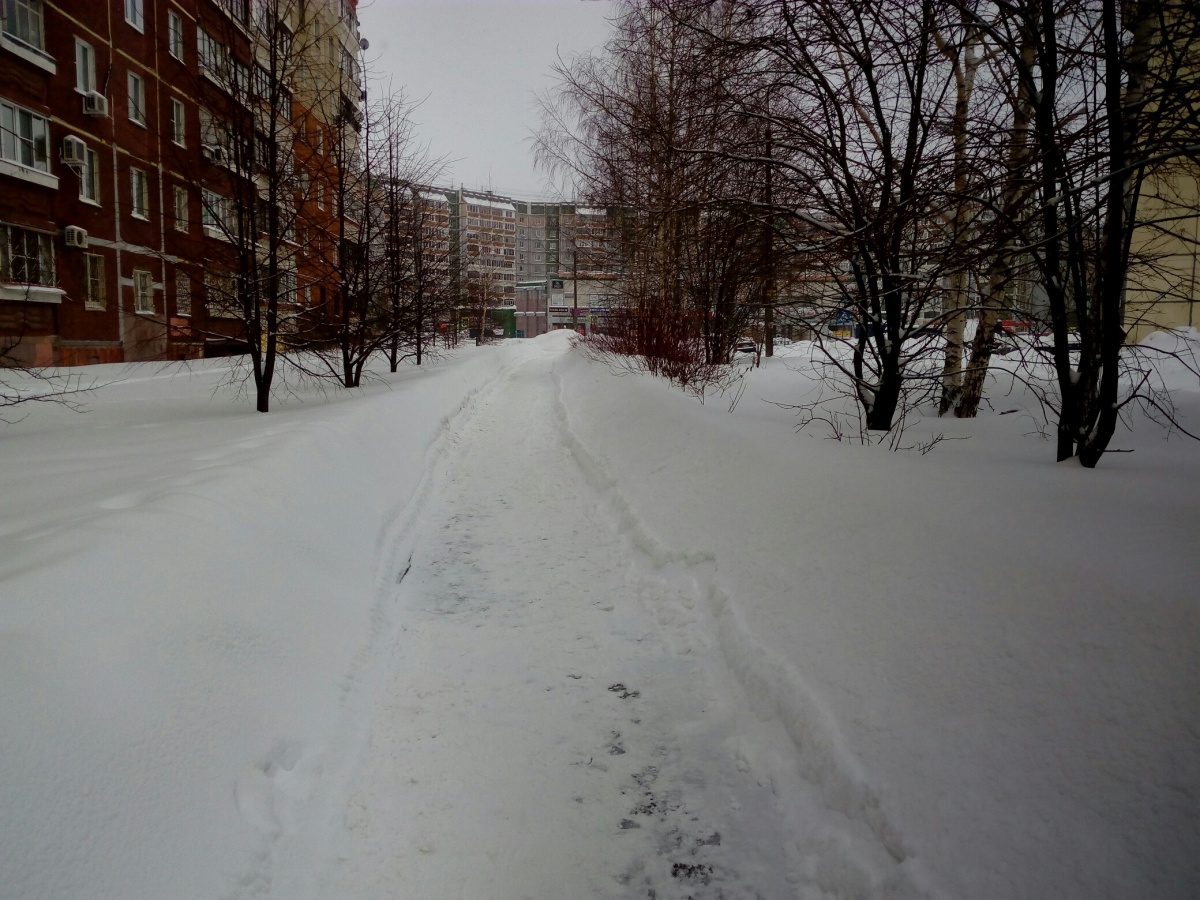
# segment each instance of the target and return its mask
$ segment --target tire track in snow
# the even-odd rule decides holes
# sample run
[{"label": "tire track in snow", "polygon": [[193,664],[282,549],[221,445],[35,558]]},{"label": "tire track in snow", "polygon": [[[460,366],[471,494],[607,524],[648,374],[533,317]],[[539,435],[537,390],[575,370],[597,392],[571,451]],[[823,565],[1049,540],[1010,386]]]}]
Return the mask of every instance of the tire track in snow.
[{"label": "tire track in snow", "polygon": [[[660,900],[783,897],[791,895],[776,857],[780,831],[768,826],[771,785],[756,783],[738,767],[724,717],[716,718],[699,661],[669,652],[637,594],[651,588],[633,567],[624,542],[594,503],[554,420],[554,384],[546,358],[528,360],[484,413],[463,423],[459,452],[426,508],[403,589],[390,682],[375,689],[369,739],[359,768],[347,785],[336,856],[302,896],[351,898],[400,897],[656,897]],[[753,796],[742,815],[730,800]]]},{"label": "tire track in snow", "polygon": [[839,896],[940,896],[941,892],[925,881],[902,837],[887,816],[879,795],[844,742],[834,720],[794,666],[755,640],[735,602],[716,584],[717,558],[711,551],[685,552],[668,547],[654,535],[638,515],[601,458],[586,446],[572,427],[563,378],[556,370],[555,413],[564,441],[584,477],[607,510],[617,532],[622,535],[649,575],[677,588],[656,593],[655,598],[689,595],[680,610],[678,601],[667,600],[677,608],[661,610],[661,617],[690,619],[693,605],[702,608],[707,621],[695,622],[696,629],[713,636],[725,664],[760,717],[776,718],[785,728],[795,750],[796,762],[804,778],[820,787],[823,804],[865,827],[876,847],[866,846],[863,835],[851,829],[835,834],[823,833],[797,846],[807,859],[806,876],[821,889]]},{"label": "tire track in snow", "polygon": [[376,542],[375,598],[368,615],[369,632],[343,679],[339,701],[339,726],[333,731],[339,743],[326,747],[313,747],[281,738],[270,752],[249,764],[234,786],[234,798],[242,817],[266,837],[266,846],[255,855],[255,863],[237,879],[234,887],[221,900],[238,900],[271,894],[280,866],[293,873],[308,870],[321,855],[325,822],[335,817],[345,792],[345,782],[354,768],[368,739],[368,713],[377,686],[385,680],[393,658],[392,649],[398,627],[395,618],[400,583],[410,570],[416,529],[442,478],[462,450],[463,436],[482,407],[506,385],[520,361],[506,363],[482,384],[467,390],[457,405],[441,419],[425,450],[422,475],[413,493],[397,502],[380,528]]}]

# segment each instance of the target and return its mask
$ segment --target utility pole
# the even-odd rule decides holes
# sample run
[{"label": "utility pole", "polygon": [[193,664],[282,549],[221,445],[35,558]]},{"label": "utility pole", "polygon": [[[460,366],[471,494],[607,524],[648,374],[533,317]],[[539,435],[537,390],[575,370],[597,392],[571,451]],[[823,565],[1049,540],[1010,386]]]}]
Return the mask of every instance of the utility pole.
[{"label": "utility pole", "polygon": [[572,314],[572,329],[578,332],[578,243],[577,239],[579,224],[578,204],[573,202],[574,218],[574,224],[571,237],[572,253],[572,275],[573,291]]}]

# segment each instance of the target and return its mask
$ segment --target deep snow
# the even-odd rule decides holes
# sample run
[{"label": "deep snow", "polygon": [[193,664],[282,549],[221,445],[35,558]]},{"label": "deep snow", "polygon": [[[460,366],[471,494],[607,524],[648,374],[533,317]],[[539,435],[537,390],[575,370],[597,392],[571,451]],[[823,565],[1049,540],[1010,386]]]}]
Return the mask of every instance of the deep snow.
[{"label": "deep snow", "polygon": [[[923,455],[796,436],[789,404],[806,390],[804,344],[750,372],[734,413],[722,397],[703,404],[643,375],[619,378],[556,336],[475,349],[346,394],[297,391],[264,417],[222,388],[228,365],[95,367],[85,415],[42,405],[2,432],[0,555],[0,896],[17,898],[636,897],[1188,897],[1200,895],[1200,491],[1200,448],[1140,422],[1096,472],[1057,464],[1021,394],[973,422],[915,423],[912,432],[962,437]],[[1200,420],[1200,391],[1176,372],[1181,415]]]}]

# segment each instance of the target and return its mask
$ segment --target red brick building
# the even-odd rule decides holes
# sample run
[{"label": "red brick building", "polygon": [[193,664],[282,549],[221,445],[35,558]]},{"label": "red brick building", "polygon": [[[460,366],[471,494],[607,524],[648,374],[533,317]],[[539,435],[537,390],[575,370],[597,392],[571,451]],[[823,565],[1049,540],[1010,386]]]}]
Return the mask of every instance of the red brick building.
[{"label": "red brick building", "polygon": [[[266,75],[254,48],[255,16],[280,4],[255,0],[65,0],[0,0],[0,339],[0,350],[9,364],[70,365],[143,359],[194,357],[237,349],[243,324],[217,298],[213,288],[241,265],[223,218],[236,215],[234,197],[221,189],[239,175],[226,150],[211,138],[211,117],[233,102],[231,85],[244,82],[248,98]],[[329,223],[328,200],[338,174],[328,162],[323,112],[304,108],[304,90],[298,90],[289,118],[302,123],[292,152],[296,216],[286,237],[293,247],[285,272],[289,303],[299,310],[325,293],[338,226]],[[360,102],[357,65],[358,40],[354,0],[312,2],[333,24],[309,43],[328,67],[306,66],[309,77],[356,85],[339,91],[350,106]],[[236,77],[235,83],[214,75],[214,60]]]}]

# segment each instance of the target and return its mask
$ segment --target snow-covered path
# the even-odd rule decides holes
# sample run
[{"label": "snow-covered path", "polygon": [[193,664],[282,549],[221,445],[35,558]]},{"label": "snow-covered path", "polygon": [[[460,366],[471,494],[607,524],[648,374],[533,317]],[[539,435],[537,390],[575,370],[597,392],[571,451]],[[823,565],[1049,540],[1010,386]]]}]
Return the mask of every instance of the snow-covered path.
[{"label": "snow-covered path", "polygon": [[[318,872],[278,872],[283,894],[342,898],[449,897],[787,896],[782,824],[761,814],[773,808],[764,793],[730,737],[721,684],[699,654],[682,655],[669,646],[638,594],[653,586],[610,523],[564,441],[551,365],[557,353],[524,361],[478,397],[454,435],[444,480],[411,529],[411,554],[400,573],[390,671],[374,691],[364,755],[346,787],[331,850]],[[738,816],[741,808],[753,811],[753,822]]]},{"label": "snow-covered path", "polygon": [[[265,418],[218,384],[237,383],[236,360],[96,367],[86,415],[40,405],[2,435],[0,551],[0,897],[4,900],[311,900],[395,898],[873,898],[877,900],[1200,897],[1200,688],[1199,454],[1143,422],[1122,438],[1124,452],[1094,472],[1053,464],[1032,411],[1005,416],[1020,394],[980,420],[931,421],[913,429],[960,438],[925,456],[796,436],[788,402],[811,381],[803,344],[748,373],[743,400],[731,416],[723,396],[701,405],[656,378],[613,371],[558,335],[449,352],[432,366],[381,373],[352,393],[292,384]],[[1187,422],[1200,422],[1200,384],[1179,376],[1175,399]]]}]

